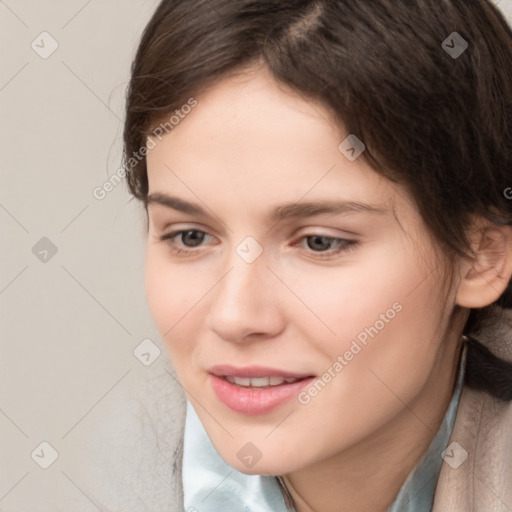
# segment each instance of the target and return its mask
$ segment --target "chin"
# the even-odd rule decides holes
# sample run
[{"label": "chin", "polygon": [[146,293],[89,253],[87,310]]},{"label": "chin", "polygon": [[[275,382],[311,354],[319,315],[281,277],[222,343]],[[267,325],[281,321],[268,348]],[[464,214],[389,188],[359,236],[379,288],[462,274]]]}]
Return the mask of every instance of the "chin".
[{"label": "chin", "polygon": [[250,475],[273,476],[278,476],[288,473],[297,468],[293,468],[288,464],[283,464],[283,460],[273,462],[268,460],[264,461],[264,455],[260,461],[250,468],[244,464],[235,456],[235,460],[228,460],[224,459],[229,465],[238,471],[245,474]]},{"label": "chin", "polygon": [[271,470],[267,466],[248,468],[238,465],[235,469],[240,472],[249,475],[254,475],[269,476],[273,477],[285,474],[290,472],[284,468],[282,469],[278,469],[276,468]]}]

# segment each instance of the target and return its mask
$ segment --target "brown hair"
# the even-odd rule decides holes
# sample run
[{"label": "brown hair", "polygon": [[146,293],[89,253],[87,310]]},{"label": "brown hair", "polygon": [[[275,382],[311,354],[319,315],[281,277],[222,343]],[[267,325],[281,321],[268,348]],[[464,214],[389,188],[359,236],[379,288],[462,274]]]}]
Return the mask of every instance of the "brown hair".
[{"label": "brown hair", "polygon": [[[367,147],[362,156],[377,173],[392,181],[404,185],[415,202],[431,235],[452,265],[456,256],[472,257],[467,230],[474,215],[482,216],[497,224],[512,225],[512,200],[506,197],[512,180],[512,32],[500,11],[487,0],[376,0],[360,2],[341,0],[165,0],[160,3],[144,31],[132,67],[127,97],[124,136],[124,162],[130,194],[147,204],[148,184],[146,158],[135,158],[160,120],[181,109],[208,87],[254,64],[267,66],[277,82],[326,107],[349,133],[357,134]],[[495,356],[476,337],[490,316],[492,306],[471,310],[462,334],[469,336],[465,383],[471,387],[483,390],[502,400],[512,400],[512,364]],[[512,288],[510,283],[495,305],[512,308]],[[448,51],[465,41],[469,47],[458,56]]]}]

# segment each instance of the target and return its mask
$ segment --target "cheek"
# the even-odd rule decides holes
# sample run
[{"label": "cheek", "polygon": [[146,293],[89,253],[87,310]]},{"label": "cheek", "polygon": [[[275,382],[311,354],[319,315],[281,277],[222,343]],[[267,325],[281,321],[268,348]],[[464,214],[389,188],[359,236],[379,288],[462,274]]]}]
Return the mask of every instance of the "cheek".
[{"label": "cheek", "polygon": [[148,247],[146,252],[145,269],[145,287],[147,300],[150,311],[161,335],[171,328],[173,323],[169,314],[174,311],[177,303],[176,284],[176,280],[163,260],[158,254],[156,249]]},{"label": "cheek", "polygon": [[322,393],[328,401],[349,404],[363,416],[365,408],[387,404],[392,409],[400,404],[392,392],[405,400],[414,396],[425,382],[434,363],[443,330],[442,319],[443,311],[437,298],[439,282],[431,270],[415,260],[407,250],[398,251],[396,245],[377,252],[370,259],[355,267],[340,268],[338,272],[318,272],[313,282],[309,276],[295,282],[297,293],[315,315],[307,311],[301,322],[313,351],[323,355],[324,367],[317,370],[335,375]]},{"label": "cheek", "polygon": [[197,283],[192,282],[189,275],[178,266],[170,264],[166,257],[157,249],[149,247],[146,252],[145,273],[144,277],[146,296],[151,315],[160,334],[168,349],[172,361],[174,362],[177,347],[190,348],[192,343],[179,343],[182,338],[192,339],[184,331],[186,327],[190,328],[190,319],[195,313],[201,297],[207,291],[198,289]]},{"label": "cheek", "polygon": [[336,268],[317,267],[314,272],[309,268],[299,272],[298,269],[291,269],[288,279],[294,283],[293,290],[309,310],[304,309],[303,322],[314,335],[309,335],[312,340],[318,340],[318,346],[325,346],[331,354],[343,349],[346,342],[358,337],[363,342],[369,335],[366,330],[375,324],[379,333],[386,331],[391,323],[395,323],[402,310],[415,296],[409,292],[425,278],[425,271],[417,266],[405,250],[397,251],[397,244],[391,244],[373,249],[367,249],[359,255],[347,258],[346,263]]},{"label": "cheek", "polygon": [[[438,334],[439,315],[425,309],[428,300],[432,300],[433,290],[424,284],[408,297],[411,286],[396,286],[390,290],[383,287],[368,300],[348,301],[337,317],[331,316],[331,324],[337,335],[310,336],[312,354],[323,353],[324,365],[318,369],[321,383],[316,390],[311,387],[303,397],[297,417],[305,427],[304,432],[322,432],[320,437],[303,439],[304,450],[300,453],[290,453],[289,464],[299,467],[304,459],[319,460],[356,443],[390,421],[418,396],[427,381],[440,345],[434,337]],[[401,305],[389,313],[389,307],[397,301]],[[360,341],[357,334],[363,334],[366,344]],[[382,313],[388,319],[387,323],[378,316]]]}]

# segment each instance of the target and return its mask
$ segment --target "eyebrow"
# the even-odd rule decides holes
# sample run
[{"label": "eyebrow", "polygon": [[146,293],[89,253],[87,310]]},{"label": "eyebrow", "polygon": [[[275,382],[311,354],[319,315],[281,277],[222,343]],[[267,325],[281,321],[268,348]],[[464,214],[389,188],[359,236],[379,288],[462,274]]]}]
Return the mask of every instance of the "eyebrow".
[{"label": "eyebrow", "polygon": [[[320,200],[320,201],[297,203],[288,203],[275,208],[266,218],[271,221],[280,221],[290,218],[305,218],[317,215],[326,214],[337,214],[368,213],[372,214],[385,215],[389,213],[389,209],[383,205],[375,204],[371,204],[353,201]],[[205,217],[210,217],[206,210],[197,204],[188,202],[179,198],[160,193],[153,193],[148,195],[145,202],[147,207],[150,204],[156,204],[188,214]]]}]

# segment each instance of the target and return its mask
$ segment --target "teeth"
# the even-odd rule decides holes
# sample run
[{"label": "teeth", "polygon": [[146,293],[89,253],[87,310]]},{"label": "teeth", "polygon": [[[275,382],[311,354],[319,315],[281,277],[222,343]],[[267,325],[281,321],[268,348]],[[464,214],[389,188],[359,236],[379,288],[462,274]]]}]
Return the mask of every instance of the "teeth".
[{"label": "teeth", "polygon": [[284,383],[288,383],[295,382],[301,379],[295,378],[273,377],[249,378],[238,377],[232,376],[225,376],[226,380],[237,385],[247,387],[258,387],[275,386],[280,385]]}]

